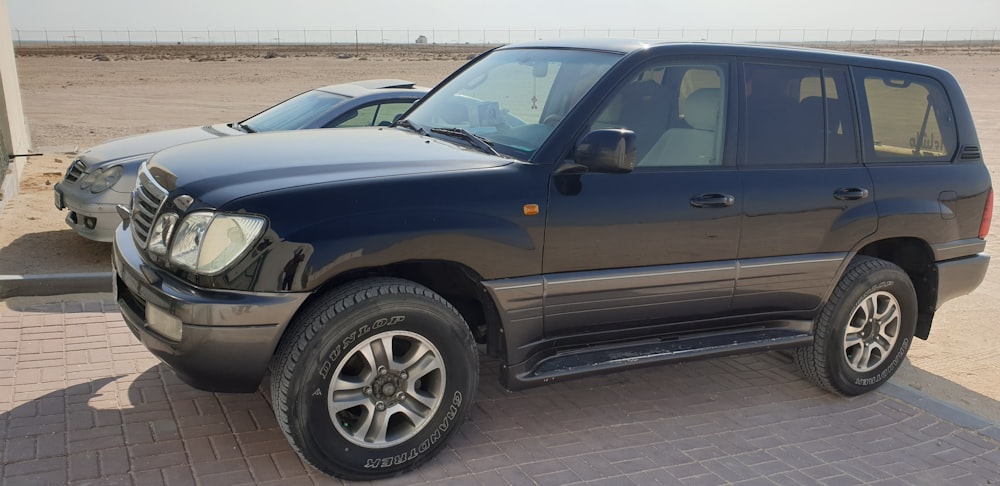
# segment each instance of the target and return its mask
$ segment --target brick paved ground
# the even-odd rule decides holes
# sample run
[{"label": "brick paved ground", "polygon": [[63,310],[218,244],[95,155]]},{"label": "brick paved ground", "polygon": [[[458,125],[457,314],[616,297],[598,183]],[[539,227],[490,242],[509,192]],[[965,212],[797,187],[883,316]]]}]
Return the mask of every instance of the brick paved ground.
[{"label": "brick paved ground", "polygon": [[[497,384],[494,363],[485,363],[476,405],[470,419],[441,454],[418,471],[380,484],[730,484],[924,484],[931,485],[1000,484],[1000,441],[958,425],[883,391],[851,399],[829,395],[804,382],[786,357],[772,353],[651,368],[574,381],[515,393],[504,393]],[[0,482],[4,484],[134,484],[138,485],[341,484],[304,466],[287,445],[262,394],[230,395],[199,392],[181,383],[132,337],[106,294],[69,302],[44,304],[15,298],[0,306]]]}]

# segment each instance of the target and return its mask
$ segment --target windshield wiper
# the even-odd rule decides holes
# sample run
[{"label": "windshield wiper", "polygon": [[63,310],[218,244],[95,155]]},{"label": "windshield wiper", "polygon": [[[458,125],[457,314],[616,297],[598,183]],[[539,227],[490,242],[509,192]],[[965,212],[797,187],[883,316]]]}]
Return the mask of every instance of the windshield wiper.
[{"label": "windshield wiper", "polygon": [[431,128],[431,132],[460,138],[467,141],[474,147],[489,155],[502,156],[492,145],[489,141],[463,128]]},{"label": "windshield wiper", "polygon": [[256,130],[253,129],[248,125],[242,122],[234,122],[228,125],[231,128],[240,130],[246,133],[256,133]]},{"label": "windshield wiper", "polygon": [[422,127],[417,125],[406,119],[400,119],[392,124],[391,126],[394,127],[398,126],[410,129],[421,135],[427,135],[426,129]]}]

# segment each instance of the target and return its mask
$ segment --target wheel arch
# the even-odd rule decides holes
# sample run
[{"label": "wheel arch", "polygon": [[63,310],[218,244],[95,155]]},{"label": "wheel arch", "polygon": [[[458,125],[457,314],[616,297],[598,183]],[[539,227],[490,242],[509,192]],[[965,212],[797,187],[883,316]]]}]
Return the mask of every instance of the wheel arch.
[{"label": "wheel arch", "polygon": [[502,355],[503,343],[499,312],[492,298],[481,283],[482,279],[477,272],[466,266],[456,262],[435,260],[420,260],[399,262],[381,266],[355,269],[336,276],[323,283],[302,305],[299,312],[309,308],[312,301],[319,299],[322,295],[351,282],[366,278],[379,277],[393,277],[411,281],[424,286],[438,294],[458,310],[469,326],[472,333],[478,343],[487,345],[487,350],[490,355],[497,356]]},{"label": "wheel arch", "polygon": [[896,237],[869,243],[857,251],[857,255],[864,255],[888,261],[900,267],[909,277],[916,293],[918,305],[918,313],[915,336],[925,340],[928,338],[936,307],[938,290],[938,272],[932,248],[926,241],[913,237]]}]

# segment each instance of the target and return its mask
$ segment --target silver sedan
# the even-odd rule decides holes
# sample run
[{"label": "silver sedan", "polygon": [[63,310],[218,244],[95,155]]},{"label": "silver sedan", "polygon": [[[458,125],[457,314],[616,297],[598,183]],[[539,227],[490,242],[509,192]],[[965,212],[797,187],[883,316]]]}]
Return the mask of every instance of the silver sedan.
[{"label": "silver sedan", "polygon": [[62,181],[54,186],[56,208],[69,210],[65,222],[80,235],[96,241],[112,242],[116,226],[122,221],[116,211],[117,205],[129,202],[139,166],[154,153],[167,147],[206,139],[282,130],[288,130],[389,125],[430,89],[403,80],[381,79],[326,86],[305,92],[239,122],[161,131],[111,140],[83,152],[69,167]]}]

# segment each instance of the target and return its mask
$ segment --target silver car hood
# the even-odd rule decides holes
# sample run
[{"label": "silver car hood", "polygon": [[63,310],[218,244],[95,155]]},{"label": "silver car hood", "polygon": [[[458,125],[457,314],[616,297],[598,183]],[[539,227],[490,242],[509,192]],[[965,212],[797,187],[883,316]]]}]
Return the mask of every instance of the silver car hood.
[{"label": "silver car hood", "polygon": [[[120,160],[145,155],[149,155],[166,148],[186,143],[227,136],[241,135],[245,133],[223,124],[212,125],[160,131],[114,139],[93,147],[83,152],[79,157],[87,166],[88,170],[113,164]],[[140,163],[142,159],[134,161]]]}]

